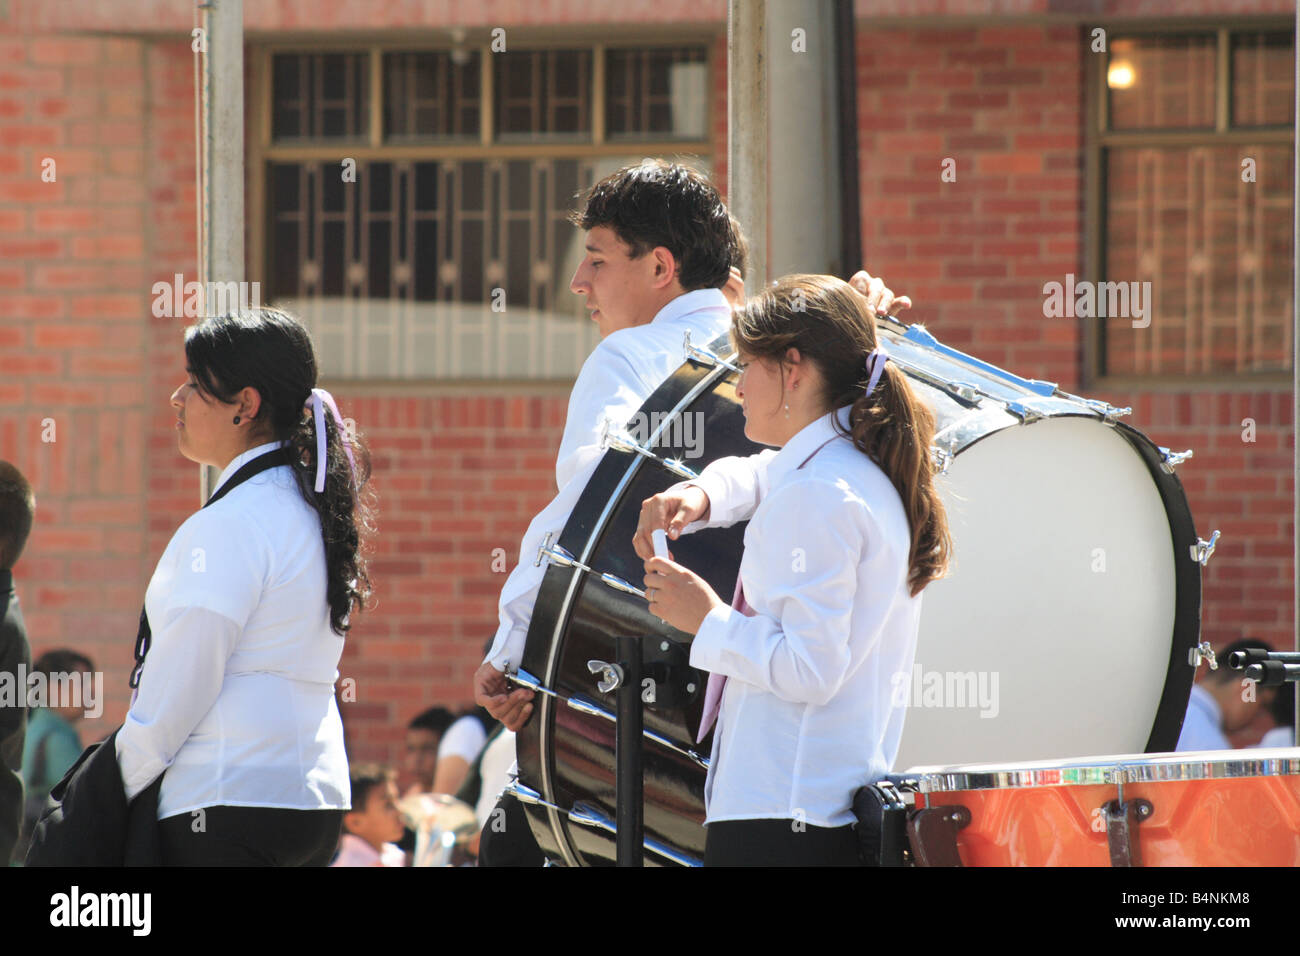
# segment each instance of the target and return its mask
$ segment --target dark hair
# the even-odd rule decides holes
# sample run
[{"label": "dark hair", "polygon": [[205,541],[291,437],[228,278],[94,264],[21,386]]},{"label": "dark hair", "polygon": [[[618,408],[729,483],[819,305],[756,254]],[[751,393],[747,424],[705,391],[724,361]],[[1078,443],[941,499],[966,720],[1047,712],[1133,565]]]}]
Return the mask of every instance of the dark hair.
[{"label": "dark hair", "polygon": [[445,733],[447,729],[456,718],[450,711],[442,707],[434,707],[420,713],[409,722],[407,730],[423,729],[441,735]]},{"label": "dark hair", "polygon": [[81,671],[94,671],[94,666],[90,658],[85,655],[70,649],[55,649],[42,654],[34,661],[31,672],[48,674],[55,673],[71,673]]},{"label": "dark hair", "polygon": [[869,315],[866,300],[845,281],[828,276],[790,275],[763,290],[733,312],[731,333],[735,347],[746,357],[772,360],[785,368],[788,349],[794,348],[817,368],[823,380],[825,408],[836,409],[851,405],[849,435],[855,445],[884,471],[900,495],[912,534],[908,579],[912,596],[946,571],[951,552],[946,513],[934,482],[931,446],[935,429],[934,413],[917,398],[897,364],[888,361],[873,393],[865,395],[868,379],[864,362],[877,345],[874,316]]},{"label": "dark hair", "polygon": [[12,568],[23,551],[32,528],[35,510],[35,497],[29,482],[17,467],[6,461],[0,461],[0,570],[8,570]]},{"label": "dark hair", "polygon": [[736,235],[731,218],[718,191],[701,173],[687,166],[649,158],[638,165],[625,167],[598,182],[587,194],[583,208],[572,213],[569,220],[584,230],[608,225],[629,249],[631,258],[639,258],[658,246],[666,248],[677,262],[678,280],[684,291],[724,287],[736,258]]},{"label": "dark hair", "polygon": [[232,404],[243,387],[255,388],[262,401],[252,425],[267,440],[286,440],[301,495],[319,515],[327,569],[327,595],[333,632],[343,635],[350,629],[350,611],[363,608],[372,593],[363,548],[373,528],[373,502],[366,491],[370,473],[369,455],[359,436],[348,437],[356,463],[355,483],[340,431],[328,410],[324,416],[326,436],[326,473],[323,493],[315,493],[316,439],[314,418],[304,410],[317,379],[317,366],[309,332],[288,313],[270,307],[237,311],[203,321],[185,330],[185,350],[189,369],[202,394]]},{"label": "dark hair", "polygon": [[350,778],[352,811],[364,813],[369,795],[376,787],[384,787],[394,776],[392,772],[376,764],[359,764],[350,766]]},{"label": "dark hair", "polygon": [[733,216],[729,216],[734,238],[734,242],[730,267],[737,270],[742,279],[748,276],[749,244],[738,222]]}]

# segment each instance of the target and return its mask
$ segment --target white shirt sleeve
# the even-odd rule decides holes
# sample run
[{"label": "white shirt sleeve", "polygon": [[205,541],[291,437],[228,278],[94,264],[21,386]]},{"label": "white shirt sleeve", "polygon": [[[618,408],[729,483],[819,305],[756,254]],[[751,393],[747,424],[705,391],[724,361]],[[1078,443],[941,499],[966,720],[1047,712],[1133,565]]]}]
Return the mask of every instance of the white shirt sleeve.
[{"label": "white shirt sleeve", "polygon": [[170,766],[180,748],[217,699],[223,685],[226,664],[242,633],[242,625],[219,613],[202,607],[179,607],[167,613],[162,621],[150,621],[152,636],[139,691],[116,738],[116,751],[127,799],[132,800]]},{"label": "white shirt sleeve", "polygon": [[585,362],[570,396],[565,430],[556,459],[557,495],[533,518],[521,542],[517,564],[504,583],[498,605],[498,629],[486,658],[499,671],[520,665],[536,597],[549,564],[534,565],[538,551],[548,531],[553,533],[552,543],[556,543],[575,506],[604,454],[600,447],[601,432],[606,416],[624,424],[641,406],[643,399],[635,386],[639,376],[631,360],[619,350],[608,347],[608,338]]},{"label": "white shirt sleeve", "polygon": [[[833,698],[847,676],[851,660],[851,621],[865,539],[859,523],[844,512],[843,493],[827,481],[806,481],[777,490],[764,513],[774,516],[752,535],[763,546],[744,563],[746,588],[762,595],[760,612],[750,618],[731,608],[717,608],[706,617],[690,648],[691,666],[747,682],[788,702],[823,705]],[[879,640],[880,628],[869,640]]]},{"label": "white shirt sleeve", "polygon": [[709,499],[710,509],[706,519],[692,523],[683,529],[683,533],[692,533],[704,528],[726,527],[750,518],[767,492],[767,466],[777,453],[771,448],[752,456],[736,456],[717,459],[706,467],[698,478],[676,484],[671,490],[678,490],[693,485],[704,490]]},{"label": "white shirt sleeve", "polygon": [[476,760],[486,741],[487,735],[480,720],[473,716],[465,716],[453,722],[441,739],[437,755],[439,761],[450,756],[460,757],[471,764]]},{"label": "white shirt sleeve", "polygon": [[253,522],[200,511],[179,528],[160,561],[146,598],[151,636],[139,688],[115,743],[128,800],[134,797],[169,767],[190,734],[215,703],[224,683],[226,666],[250,617],[261,601],[271,562],[271,543]]}]

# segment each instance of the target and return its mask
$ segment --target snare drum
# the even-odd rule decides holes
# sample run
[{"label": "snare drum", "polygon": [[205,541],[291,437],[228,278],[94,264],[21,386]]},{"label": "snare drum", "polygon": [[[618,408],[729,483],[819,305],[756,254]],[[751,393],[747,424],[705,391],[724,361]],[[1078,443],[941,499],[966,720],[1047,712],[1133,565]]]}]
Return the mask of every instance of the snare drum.
[{"label": "snare drum", "polygon": [[959,862],[968,866],[1300,866],[1300,748],[1108,756],[1076,760],[915,768],[893,778],[917,800],[909,825],[913,859],[920,864]]}]

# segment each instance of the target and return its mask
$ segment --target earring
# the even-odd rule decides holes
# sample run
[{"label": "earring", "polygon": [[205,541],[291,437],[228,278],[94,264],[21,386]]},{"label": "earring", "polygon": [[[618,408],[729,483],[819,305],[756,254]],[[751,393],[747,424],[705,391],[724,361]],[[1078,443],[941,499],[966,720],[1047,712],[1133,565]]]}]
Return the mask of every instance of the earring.
[{"label": "earring", "polygon": [[785,412],[785,416],[788,420],[790,417],[790,408],[787,402],[784,407]]},{"label": "earring", "polygon": [[236,415],[233,420],[233,424],[237,425],[240,424],[241,419],[239,415]]}]

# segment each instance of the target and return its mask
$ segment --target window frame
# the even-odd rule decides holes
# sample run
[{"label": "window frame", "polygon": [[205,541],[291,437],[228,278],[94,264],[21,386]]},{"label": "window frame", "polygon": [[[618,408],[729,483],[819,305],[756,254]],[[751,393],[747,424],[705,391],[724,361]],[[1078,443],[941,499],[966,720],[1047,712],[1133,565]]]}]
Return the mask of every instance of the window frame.
[{"label": "window frame", "polygon": [[[491,33],[487,29],[467,30],[460,44],[446,37],[414,38],[398,35],[353,40],[250,40],[247,46],[246,135],[246,275],[264,283],[268,276],[266,168],[271,162],[317,162],[353,158],[360,164],[371,161],[435,161],[481,159],[522,159],[660,156],[715,165],[716,144],[713,133],[716,117],[714,77],[719,37],[726,35],[716,24],[648,30],[564,32],[510,28],[507,39],[509,52],[567,49],[592,50],[591,139],[500,143],[493,140],[496,107]],[[615,49],[677,48],[686,45],[704,47],[707,76],[703,139],[609,140],[606,135],[605,53]],[[383,84],[383,54],[391,52],[448,52],[459,46],[479,51],[481,106],[478,140],[391,144],[384,141]],[[365,143],[345,140],[327,144],[277,143],[273,138],[273,57],[278,54],[364,53],[369,55],[369,126]],[[503,387],[525,393],[566,389],[574,377],[559,379],[453,379],[422,377],[352,378],[329,381],[352,388],[378,388],[390,394],[408,394],[414,389],[454,394],[470,387],[500,391]]]},{"label": "window frame", "polygon": [[[1234,128],[1230,126],[1231,34],[1271,32],[1295,34],[1294,20],[1272,16],[1244,20],[1150,20],[1099,22],[1083,25],[1081,39],[1085,49],[1084,224],[1085,232],[1083,278],[1104,282],[1106,245],[1106,153],[1113,147],[1259,145],[1297,145],[1294,124]],[[1109,55],[1091,52],[1091,30],[1104,28],[1108,51],[1114,38],[1145,35],[1211,35],[1216,37],[1215,122],[1213,130],[1117,131],[1107,129],[1109,102],[1106,65]],[[1105,349],[1103,322],[1093,319],[1084,334],[1082,388],[1140,389],[1154,391],[1186,391],[1189,387],[1290,390],[1294,385],[1293,371],[1232,373],[1214,372],[1197,375],[1102,375],[1101,370]]]}]

